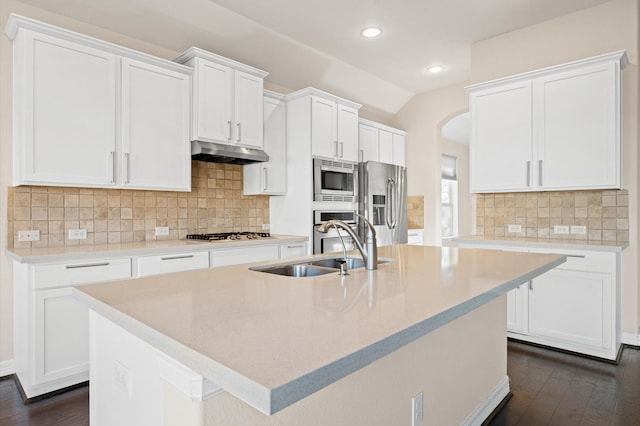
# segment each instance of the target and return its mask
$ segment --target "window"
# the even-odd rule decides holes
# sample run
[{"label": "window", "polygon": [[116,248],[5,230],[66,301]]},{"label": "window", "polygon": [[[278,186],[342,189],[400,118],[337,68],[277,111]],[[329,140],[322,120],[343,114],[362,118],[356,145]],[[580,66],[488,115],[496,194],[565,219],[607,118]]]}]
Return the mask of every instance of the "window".
[{"label": "window", "polygon": [[453,238],[458,236],[458,193],[457,170],[457,158],[443,153],[441,170],[442,174],[441,187],[441,215],[442,237],[444,239]]}]

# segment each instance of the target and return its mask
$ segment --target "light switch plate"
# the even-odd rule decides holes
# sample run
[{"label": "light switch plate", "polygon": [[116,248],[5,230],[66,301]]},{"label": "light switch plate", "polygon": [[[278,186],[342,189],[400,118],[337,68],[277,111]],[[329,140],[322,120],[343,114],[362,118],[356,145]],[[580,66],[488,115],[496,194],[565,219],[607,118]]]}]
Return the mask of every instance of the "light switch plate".
[{"label": "light switch plate", "polygon": [[266,223],[268,224],[262,224],[262,230],[268,230],[266,231],[270,230],[270,224]]}]

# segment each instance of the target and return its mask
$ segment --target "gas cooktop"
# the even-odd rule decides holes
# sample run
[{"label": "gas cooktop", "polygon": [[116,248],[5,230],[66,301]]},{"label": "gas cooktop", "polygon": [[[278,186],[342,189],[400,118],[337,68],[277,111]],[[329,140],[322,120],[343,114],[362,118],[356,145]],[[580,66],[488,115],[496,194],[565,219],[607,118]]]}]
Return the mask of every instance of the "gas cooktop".
[{"label": "gas cooktop", "polygon": [[210,241],[231,240],[249,240],[265,238],[269,238],[271,235],[267,232],[224,232],[222,233],[212,233],[190,234],[186,236],[187,239],[200,240]]}]

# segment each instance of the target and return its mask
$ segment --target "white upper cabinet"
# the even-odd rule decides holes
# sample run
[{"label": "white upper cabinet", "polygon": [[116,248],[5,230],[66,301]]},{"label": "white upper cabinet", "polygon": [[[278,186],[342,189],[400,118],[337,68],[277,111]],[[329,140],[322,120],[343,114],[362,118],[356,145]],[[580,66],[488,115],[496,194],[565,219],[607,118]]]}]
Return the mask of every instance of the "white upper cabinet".
[{"label": "white upper cabinet", "polygon": [[191,153],[188,142],[189,136],[190,79],[187,75],[138,61],[127,59],[122,59],[122,120],[121,124],[122,164],[120,180],[125,187],[173,190],[189,189],[191,177],[190,169]]},{"label": "white upper cabinet", "polygon": [[16,15],[11,15],[5,32],[13,40],[14,102],[13,108],[14,124],[14,185],[45,185],[168,190],[190,190],[190,150],[188,134],[191,72],[189,68]]},{"label": "white upper cabinet", "polygon": [[316,90],[312,88],[311,105],[311,149],[313,157],[321,157],[353,162],[358,162],[358,113],[359,105]]},{"label": "white upper cabinet", "polygon": [[114,179],[112,158],[116,145],[116,55],[87,46],[39,33],[23,30],[14,40],[14,185],[46,183],[53,184],[110,185]]},{"label": "white upper cabinet", "polygon": [[405,132],[385,125],[361,118],[359,121],[359,133],[358,137],[359,143],[359,161],[377,161],[390,164],[405,166]]},{"label": "white upper cabinet", "polygon": [[286,129],[286,104],[282,99],[282,95],[268,91],[264,91],[264,149],[269,157],[269,161],[243,165],[244,191],[245,195],[265,194],[276,195],[286,194],[287,187]]},{"label": "white upper cabinet", "polygon": [[530,81],[518,82],[471,93],[470,97],[471,125],[471,144],[470,148],[472,189],[479,192],[496,190],[507,191],[524,191],[532,188],[531,176],[532,158],[532,93]]},{"label": "white upper cabinet", "polygon": [[473,192],[491,192],[598,189],[621,187],[620,130],[621,105],[620,98],[620,72],[627,63],[626,53],[621,51],[469,87],[471,119],[471,188]]},{"label": "white upper cabinet", "polygon": [[193,105],[191,131],[191,140],[195,140],[262,148],[263,144],[263,89],[266,72],[194,47],[189,49],[177,58],[176,61],[194,68],[193,85]]}]

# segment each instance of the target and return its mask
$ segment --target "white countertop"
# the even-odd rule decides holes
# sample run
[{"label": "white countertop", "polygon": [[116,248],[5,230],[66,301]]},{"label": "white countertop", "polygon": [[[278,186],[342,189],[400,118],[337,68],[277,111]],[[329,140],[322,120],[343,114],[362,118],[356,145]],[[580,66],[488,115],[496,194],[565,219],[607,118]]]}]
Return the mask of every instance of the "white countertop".
[{"label": "white countertop", "polygon": [[[218,386],[265,413],[273,413],[407,344],[565,261],[565,256],[425,246],[398,245],[379,248],[380,258],[393,258],[393,262],[380,264],[378,270],[353,269],[344,277],[334,274],[300,278],[287,277],[249,270],[249,265],[240,265],[85,286],[74,288],[74,295],[92,309],[203,376]],[[287,262],[275,261],[264,264],[278,264]]]},{"label": "white countertop", "polygon": [[459,243],[471,243],[479,245],[542,248],[573,250],[597,251],[606,252],[614,252],[619,253],[629,246],[629,242],[613,242],[601,241],[550,239],[530,238],[496,237],[477,236],[465,236],[452,239],[443,244],[447,246],[454,247]]},{"label": "white countertop", "polygon": [[272,235],[271,237],[258,239],[209,241],[197,240],[169,240],[98,245],[87,245],[41,248],[6,249],[9,257],[21,263],[44,263],[62,261],[72,261],[85,259],[151,255],[186,252],[200,250],[225,249],[250,246],[274,244],[294,243],[308,241],[306,236]]}]

